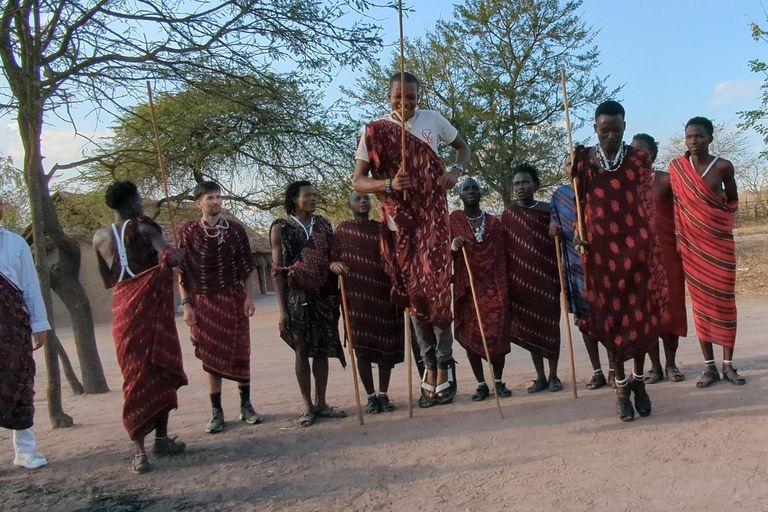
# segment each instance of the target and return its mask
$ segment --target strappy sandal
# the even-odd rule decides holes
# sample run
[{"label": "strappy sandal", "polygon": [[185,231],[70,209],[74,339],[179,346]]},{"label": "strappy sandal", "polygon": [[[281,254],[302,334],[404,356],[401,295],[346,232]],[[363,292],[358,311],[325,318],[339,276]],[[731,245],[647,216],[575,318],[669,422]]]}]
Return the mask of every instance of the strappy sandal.
[{"label": "strappy sandal", "polygon": [[157,456],[171,455],[176,455],[180,454],[185,450],[186,446],[185,442],[177,441],[177,436],[171,437],[166,437],[161,438],[155,437],[153,449],[153,454]]},{"label": "strappy sandal", "polygon": [[[421,408],[428,408],[438,404],[435,394],[436,390],[435,386],[426,382],[427,373],[433,370],[436,374],[436,370],[425,369],[422,375],[421,390],[421,395],[418,402],[418,406]],[[431,396],[430,396],[426,393],[431,393]]]},{"label": "strappy sandal", "polygon": [[135,454],[133,459],[130,465],[130,471],[136,474],[142,474],[147,472],[151,470],[152,468],[151,464],[148,462],[148,458],[146,453],[142,453],[138,454]]},{"label": "strappy sandal", "polygon": [[455,366],[456,362],[452,359],[447,364],[447,380],[443,383],[437,386],[435,392],[435,396],[438,404],[443,405],[452,403],[457,393],[457,382],[455,376]]},{"label": "strappy sandal", "polygon": [[[483,383],[478,386],[475,392],[471,397],[471,400],[476,402],[483,401],[490,396],[490,392],[489,388],[487,384]],[[498,386],[497,391],[498,393]]]},{"label": "strappy sandal", "polygon": [[631,391],[634,395],[634,402],[635,408],[641,417],[647,417],[651,415],[652,410],[652,406],[650,398],[646,391],[644,381],[636,380],[632,379],[629,385]]},{"label": "strappy sandal", "polygon": [[734,369],[732,365],[723,364],[723,379],[730,382],[735,385],[746,385],[746,379],[738,374],[736,369]]},{"label": "strappy sandal", "polygon": [[600,388],[606,385],[607,383],[606,379],[602,371],[597,372],[599,373],[594,373],[592,379],[587,385],[587,390],[595,390]]},{"label": "strappy sandal", "polygon": [[548,385],[548,390],[551,392],[556,392],[560,391],[564,388],[563,387],[562,383],[559,378],[555,378],[554,380],[549,380]]},{"label": "strappy sandal", "polygon": [[304,412],[300,417],[298,421],[299,426],[303,427],[307,427],[311,426],[315,423],[316,417],[316,413],[314,412],[308,413]]},{"label": "strappy sandal", "polygon": [[617,386],[616,392],[617,396],[617,411],[620,417],[620,420],[624,422],[630,422],[634,420],[634,410],[630,398],[631,389],[628,383],[623,386]]},{"label": "strappy sandal", "polygon": [[344,410],[335,409],[334,407],[327,406],[321,410],[317,410],[315,413],[317,417],[337,419],[344,418],[347,416]]},{"label": "strappy sandal", "polygon": [[676,366],[667,366],[665,369],[665,373],[668,380],[672,382],[679,382],[684,381],[685,377]]},{"label": "strappy sandal", "polygon": [[512,396],[512,392],[507,388],[505,383],[499,380],[496,380],[495,383],[496,392],[497,396],[505,398]]},{"label": "strappy sandal", "polygon": [[720,375],[715,367],[711,367],[711,369],[708,369],[702,372],[701,378],[697,381],[696,386],[698,388],[707,388],[716,382],[720,381]]},{"label": "strappy sandal", "polygon": [[644,382],[647,384],[654,384],[662,381],[664,376],[660,367],[652,367],[648,372]]},{"label": "strappy sandal", "polygon": [[395,407],[390,401],[387,394],[379,391],[378,399],[382,412],[391,412],[395,410]]},{"label": "strappy sandal", "polygon": [[368,414],[377,414],[383,411],[379,400],[375,393],[368,396],[368,401],[365,412]]},{"label": "strappy sandal", "polygon": [[533,381],[533,385],[527,389],[527,393],[536,393],[544,390],[549,389],[549,382],[545,379],[537,379]]}]

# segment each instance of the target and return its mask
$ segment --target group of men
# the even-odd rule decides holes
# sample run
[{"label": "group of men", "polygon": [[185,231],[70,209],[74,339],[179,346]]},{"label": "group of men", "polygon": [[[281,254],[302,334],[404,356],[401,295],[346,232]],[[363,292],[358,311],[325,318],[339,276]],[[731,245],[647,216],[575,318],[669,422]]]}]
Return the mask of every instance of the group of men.
[{"label": "group of men", "polygon": [[[333,228],[328,220],[316,214],[318,194],[310,181],[296,181],[286,189],[284,207],[289,217],[275,221],[270,231],[280,336],[295,352],[295,373],[305,407],[298,424],[309,427],[318,419],[346,416],[325,402],[330,357],[346,364],[338,327],[341,299],[347,302],[347,336],[354,346],[370,414],[394,410],[387,394],[392,368],[404,358],[406,320],[422,366],[420,407],[451,403],[457,391],[453,336],[465,350],[478,385],[472,400],[512,395],[501,378],[511,342],[529,350],[537,376],[528,392],[563,389],[557,374],[560,345],[560,286],[583,337],[595,373],[588,387],[593,390],[610,383],[616,387],[618,413],[623,422],[652,413],[645,383],[662,380],[658,339],[664,341],[666,377],[675,382],[684,379],[674,361],[679,338],[687,334],[684,288],[687,283],[706,368],[696,386],[707,387],[720,379],[712,344],[723,345],[723,378],[739,386],[745,382],[732,366],[736,326],[733,224],[738,200],[732,164],[707,152],[714,135],[711,121],[693,117],[686,126],[687,153],[670,164],[670,173],[654,172],[651,166],[658,148],[652,137],[641,133],[624,145],[625,109],[613,100],[600,104],[595,113],[596,146],[577,148],[565,167],[573,182],[556,190],[550,203],[534,199],[540,184],[537,168],[524,163],[511,170],[516,204],[509,205],[500,218],[481,210],[481,186],[472,178],[462,181],[459,192],[464,208],[449,214],[446,195],[470,161],[470,149],[457,131],[439,112],[417,109],[419,80],[408,74],[392,76],[388,97],[392,115],[368,124],[359,140],[349,205],[355,219]],[[135,449],[130,469],[139,474],[151,469],[143,440],[154,431],[153,451],[157,456],[181,454],[186,444],[168,435],[168,413],[177,407],[177,389],[187,383],[174,316],[174,272],[177,278],[184,318],[205,374],[213,415],[205,431],[216,434],[226,426],[221,400],[222,378],[238,382],[241,420],[253,425],[262,421],[250,403],[250,338],[248,317],[253,315],[254,264],[244,226],[222,216],[221,188],[214,182],[201,182],[193,192],[202,217],[181,227],[178,248],[168,247],[159,225],[143,215],[141,196],[133,183],[119,180],[106,190],[106,204],[115,211],[115,223],[95,233],[94,242],[104,286],[113,289],[113,335],[124,383],[123,423]],[[3,358],[0,362],[0,426],[14,430],[15,463],[32,469],[47,463],[36,450],[32,422],[33,349],[43,345],[48,325],[29,249],[21,237],[0,229],[0,298],[8,311],[0,320]],[[438,155],[438,139],[457,149],[456,162],[446,171]],[[606,346],[612,373],[604,378],[597,343]],[[381,204],[381,222],[369,219],[372,192]],[[490,359],[492,386],[487,384],[482,359]],[[634,362],[630,379],[623,366],[628,359]],[[644,371],[646,353],[653,364],[647,376]],[[378,365],[378,392],[371,365]],[[405,159],[399,141],[405,128]]]}]

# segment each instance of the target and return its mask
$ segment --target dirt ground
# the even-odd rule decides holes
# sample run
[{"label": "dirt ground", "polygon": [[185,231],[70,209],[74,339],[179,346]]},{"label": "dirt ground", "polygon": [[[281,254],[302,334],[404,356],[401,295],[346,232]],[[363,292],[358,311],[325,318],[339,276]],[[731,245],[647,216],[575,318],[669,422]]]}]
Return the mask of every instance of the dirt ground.
[{"label": "dirt ground", "polygon": [[[397,407],[396,412],[365,417],[365,426],[357,425],[351,371],[332,363],[328,402],[349,412],[347,419],[320,421],[309,429],[296,426],[302,405],[293,373],[292,351],[276,336],[277,306],[273,295],[257,300],[257,312],[252,321],[252,390],[254,406],[267,417],[265,424],[251,427],[237,421],[237,393],[233,383],[225,383],[223,402],[228,423],[225,431],[215,436],[203,432],[210,411],[201,366],[194,357],[186,326],[178,322],[190,384],[179,391],[179,409],[171,414],[170,431],[188,444],[186,453],[173,459],[152,459],[154,470],[142,476],[129,473],[130,446],[121,423],[121,380],[108,324],[96,327],[99,346],[111,393],[77,397],[64,389],[65,411],[75,418],[74,428],[51,430],[46,416],[44,362],[38,361],[37,430],[39,449],[49,459],[49,466],[33,471],[13,467],[10,432],[0,431],[3,461],[0,465],[0,509],[11,511],[247,511],[386,510],[425,511],[449,509],[467,511],[526,510],[768,510],[768,353],[765,298],[740,296],[736,366],[749,382],[742,388],[724,382],[704,391],[694,387],[703,362],[694,335],[681,341],[678,361],[686,381],[649,386],[654,414],[623,425],[614,414],[615,395],[611,389],[585,390],[591,371],[581,338],[574,340],[579,399],[573,400],[565,334],[561,376],[566,388],[561,392],[530,395],[525,391],[535,374],[528,354],[514,346],[503,377],[514,394],[502,402],[505,419],[500,419],[493,400],[473,404],[469,398],[475,387],[463,350],[457,349],[459,393],[455,404],[414,411],[414,419],[408,419],[406,365],[396,367],[389,395]],[[70,355],[75,355],[70,332],[59,333]]]}]

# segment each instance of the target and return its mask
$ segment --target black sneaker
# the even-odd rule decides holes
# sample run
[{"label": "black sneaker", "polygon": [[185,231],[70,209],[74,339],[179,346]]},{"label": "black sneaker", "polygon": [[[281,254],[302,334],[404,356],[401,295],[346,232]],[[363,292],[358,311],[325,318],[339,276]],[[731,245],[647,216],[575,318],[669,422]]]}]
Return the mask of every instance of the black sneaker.
[{"label": "black sneaker", "polygon": [[223,410],[216,408],[212,408],[212,417],[210,421],[205,430],[208,433],[218,433],[222,431],[225,424],[224,419]]},{"label": "black sneaker", "polygon": [[241,405],[241,412],[239,418],[240,420],[252,425],[263,423],[264,417],[257,414],[250,402],[246,402],[245,404]]}]

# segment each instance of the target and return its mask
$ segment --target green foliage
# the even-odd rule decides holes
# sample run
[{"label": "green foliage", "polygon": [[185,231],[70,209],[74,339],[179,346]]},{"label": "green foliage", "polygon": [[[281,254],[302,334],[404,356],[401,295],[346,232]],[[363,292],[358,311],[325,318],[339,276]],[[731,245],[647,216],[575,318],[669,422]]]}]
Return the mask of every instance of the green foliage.
[{"label": "green foliage", "polygon": [[[507,204],[512,203],[511,170],[517,163],[528,162],[540,168],[542,179],[541,197],[545,197],[549,187],[562,182],[561,162],[567,150],[560,76],[560,69],[566,70],[573,128],[577,130],[596,103],[617,94],[618,90],[606,91],[605,78],[598,77],[593,71],[599,63],[599,53],[592,43],[595,32],[582,21],[577,12],[582,2],[561,2],[557,0],[467,0],[454,8],[452,21],[438,21],[434,31],[406,43],[406,69],[421,79],[420,106],[441,111],[460,131],[472,148],[472,160],[469,173],[490,189],[492,198]],[[370,67],[369,76],[357,81],[357,90],[347,92],[367,114],[377,114],[384,106],[389,70],[399,70],[399,51],[385,68],[377,64]]]},{"label": "green foliage", "polygon": [[[738,114],[742,120],[738,127],[744,129],[753,129],[762,136],[765,144],[768,145],[768,124],[765,123],[768,118],[768,64],[758,59],[749,60],[750,71],[763,75],[764,79],[761,89],[762,90],[760,107],[756,109],[738,112]],[[768,32],[764,31],[758,24],[752,22],[751,27],[753,39],[758,42],[768,43]],[[768,159],[768,148],[761,152],[762,159]]]},{"label": "green foliage", "polygon": [[0,156],[0,192],[2,194],[4,205],[4,211],[2,220],[0,220],[0,226],[13,232],[20,233],[28,225],[30,214],[27,194],[24,183],[23,171],[15,167],[11,158]]}]

